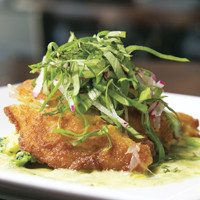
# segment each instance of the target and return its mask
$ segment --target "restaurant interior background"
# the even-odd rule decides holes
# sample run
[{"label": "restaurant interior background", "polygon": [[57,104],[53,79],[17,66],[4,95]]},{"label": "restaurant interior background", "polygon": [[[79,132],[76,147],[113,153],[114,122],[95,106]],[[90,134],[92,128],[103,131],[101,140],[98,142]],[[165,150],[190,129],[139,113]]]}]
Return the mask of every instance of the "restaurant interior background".
[{"label": "restaurant interior background", "polygon": [[51,41],[54,41],[60,45],[66,42],[72,30],[78,38],[85,36],[92,35],[102,30],[119,30],[127,32],[127,38],[123,40],[125,45],[134,44],[147,46],[163,53],[170,54],[190,59],[191,63],[184,63],[162,60],[146,53],[140,52],[135,53],[133,57],[135,64],[139,67],[143,67],[153,71],[157,76],[157,78],[166,82],[165,90],[169,92],[173,92],[200,96],[200,0],[170,0],[166,1],[160,0],[63,0],[0,0],[0,86],[5,85],[8,83],[17,83],[34,76],[29,74],[29,70],[28,65],[39,62],[45,53],[47,44]]}]

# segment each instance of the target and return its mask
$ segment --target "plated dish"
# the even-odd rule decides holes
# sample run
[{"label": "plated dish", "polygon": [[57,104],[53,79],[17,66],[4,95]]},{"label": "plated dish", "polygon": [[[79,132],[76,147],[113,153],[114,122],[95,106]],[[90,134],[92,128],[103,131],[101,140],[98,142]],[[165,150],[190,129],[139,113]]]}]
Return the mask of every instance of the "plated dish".
[{"label": "plated dish", "polygon": [[[115,31],[103,31],[94,36],[77,39],[73,32],[66,44],[59,47],[54,41],[48,45],[47,52],[40,63],[30,65],[31,73],[37,73],[38,77],[33,80],[27,80],[16,87],[9,85],[10,95],[23,103],[20,104],[11,104],[4,107],[4,113],[15,127],[15,131],[0,139],[1,162],[0,168],[7,173],[25,173],[24,177],[31,175],[39,176],[38,180],[46,182],[46,178],[59,180],[61,184],[80,184],[92,187],[118,188],[122,189],[138,187],[139,188],[166,184],[187,178],[194,177],[199,174],[200,143],[198,125],[198,120],[189,115],[175,112],[166,100],[166,96],[163,92],[164,82],[157,79],[153,72],[135,66],[131,60],[131,53],[137,50],[142,50],[164,59],[185,62],[189,60],[162,54],[147,47],[132,45],[125,48],[121,40],[126,36],[125,32]],[[45,187],[39,184],[44,190],[49,190],[49,185]],[[62,193],[59,188],[54,188],[53,193],[58,190]],[[20,181],[20,185],[25,187],[24,183]],[[179,105],[184,101],[179,99]],[[7,179],[10,184],[14,182]],[[65,190],[65,194],[70,192]]]},{"label": "plated dish", "polygon": [[[61,181],[52,180],[48,178],[44,178],[30,174],[26,174],[18,172],[7,171],[0,169],[0,183],[1,187],[4,191],[4,195],[7,192],[14,195],[21,190],[22,197],[25,190],[25,188],[27,192],[23,195],[30,198],[30,196],[34,198],[34,193],[36,199],[40,197],[47,197],[51,199],[55,198],[60,199],[70,198],[83,199],[133,199],[141,200],[148,199],[183,199],[187,199],[194,200],[199,199],[200,194],[199,190],[200,184],[200,177],[198,176],[187,179],[180,182],[170,184],[144,187],[140,188],[136,187],[126,188],[100,188],[102,187],[80,185],[79,183],[74,184]],[[186,113],[190,113],[194,118],[198,118],[200,110],[197,109],[200,101],[199,97],[167,93],[169,105],[177,107],[177,111],[183,111]],[[6,136],[8,132],[8,129],[14,131],[14,127],[9,123],[1,110],[0,112],[1,118],[0,122],[1,128],[1,136]],[[5,106],[10,105],[18,102],[13,99],[8,98],[8,87],[0,87],[0,95],[5,97],[1,101],[1,107]],[[186,104],[192,105],[188,108]],[[180,101],[182,102],[180,105]]]}]

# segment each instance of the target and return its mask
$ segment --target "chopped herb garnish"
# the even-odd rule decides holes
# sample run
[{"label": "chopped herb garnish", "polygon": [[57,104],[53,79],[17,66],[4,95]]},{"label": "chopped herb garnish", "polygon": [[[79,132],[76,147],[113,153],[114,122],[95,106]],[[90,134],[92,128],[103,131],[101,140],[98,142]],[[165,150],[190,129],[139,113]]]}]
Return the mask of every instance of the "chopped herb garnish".
[{"label": "chopped herb garnish", "polygon": [[160,162],[164,160],[165,156],[165,151],[163,146],[158,137],[153,130],[150,123],[149,117],[159,118],[165,107],[171,110],[163,101],[161,95],[165,83],[161,81],[156,82],[155,75],[149,71],[135,66],[131,60],[131,53],[137,50],[145,51],[161,58],[176,61],[187,62],[188,60],[184,58],[179,58],[169,55],[165,55],[146,47],[134,45],[125,48],[120,38],[126,38],[126,33],[119,31],[103,31],[92,37],[88,37],[77,39],[74,33],[72,33],[67,43],[59,47],[54,41],[48,45],[46,54],[40,63],[31,65],[31,73],[39,73],[38,78],[33,82],[34,90],[33,92],[35,99],[41,90],[47,97],[39,110],[44,111],[49,101],[57,91],[61,91],[58,100],[57,110],[52,111],[44,114],[46,116],[60,113],[59,121],[66,110],[70,110],[79,114],[83,117],[85,125],[84,133],[78,134],[68,130],[61,129],[58,121],[58,128],[52,132],[60,133],[68,137],[72,137],[78,139],[72,144],[75,146],[81,143],[88,138],[91,137],[103,135],[107,136],[109,143],[109,147],[104,150],[112,149],[112,142],[109,136],[107,124],[100,129],[88,133],[88,125],[87,120],[84,115],[91,107],[96,108],[100,116],[109,123],[116,124],[116,126],[124,129],[133,136],[139,139],[144,137],[136,130],[130,126],[128,119],[128,108],[133,107],[141,112],[142,117],[141,121],[148,137],[155,143]]},{"label": "chopped herb garnish", "polygon": [[11,160],[11,166],[14,165],[18,166],[19,167],[23,166],[27,163],[29,162],[34,163],[36,162],[36,158],[35,160],[34,156],[27,152],[23,151],[19,151],[16,155],[15,159]]}]

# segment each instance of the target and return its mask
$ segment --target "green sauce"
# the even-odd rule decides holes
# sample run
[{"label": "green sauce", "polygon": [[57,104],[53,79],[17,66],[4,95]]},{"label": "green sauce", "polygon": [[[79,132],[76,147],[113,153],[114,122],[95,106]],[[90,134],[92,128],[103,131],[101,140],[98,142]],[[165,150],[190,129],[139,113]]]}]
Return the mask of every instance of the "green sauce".
[{"label": "green sauce", "polygon": [[[46,166],[35,163],[34,158],[30,157],[33,155],[19,151],[18,139],[19,133],[14,132],[7,135],[7,137],[2,138],[0,142],[0,162],[0,170],[3,170],[21,173],[53,179],[71,183],[75,183],[92,186],[96,186],[112,188],[123,187],[138,187],[153,186],[172,183],[180,181],[200,175],[200,145],[199,147],[200,139],[198,138],[189,138],[184,142],[177,144],[172,145],[170,153],[167,157],[165,162],[158,166],[151,166],[149,171],[145,174],[120,171],[106,170],[108,171],[75,171],[67,169],[51,169]],[[23,154],[19,157],[20,152]],[[24,167],[23,165],[27,162],[28,162]]]},{"label": "green sauce", "polygon": [[[65,169],[52,169],[38,165],[34,164],[30,164],[29,167],[17,167],[10,164],[10,162],[13,158],[13,157],[0,153],[0,170],[10,171],[48,178],[62,181],[72,183],[82,184],[84,185],[104,187],[110,188],[125,187],[139,187],[154,186],[182,181],[185,179],[192,178],[200,175],[200,161],[197,159],[200,154],[200,148],[194,148],[181,146],[172,148],[172,152],[169,157],[169,161],[167,161],[161,165],[155,167],[151,167],[152,172],[147,174],[133,173],[128,172],[120,171],[119,172],[111,170],[99,172],[100,171],[81,172]],[[170,156],[174,158],[176,154],[176,160],[170,160]],[[178,155],[177,157],[177,152],[182,152]],[[186,159],[184,159],[184,155]]]}]

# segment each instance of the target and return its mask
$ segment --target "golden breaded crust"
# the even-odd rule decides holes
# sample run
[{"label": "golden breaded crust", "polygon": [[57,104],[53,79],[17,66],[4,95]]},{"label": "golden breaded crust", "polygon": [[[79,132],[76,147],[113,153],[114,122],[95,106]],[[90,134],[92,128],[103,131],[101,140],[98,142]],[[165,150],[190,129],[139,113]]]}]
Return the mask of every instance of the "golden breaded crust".
[{"label": "golden breaded crust", "polygon": [[[26,104],[27,105],[29,105],[34,108],[40,108],[41,106],[41,104],[39,100],[45,100],[47,96],[46,95],[42,93],[42,89],[41,91],[37,97],[38,98],[34,98],[33,93],[32,95],[33,88],[32,84],[33,80],[32,79],[24,81],[21,85],[20,85],[16,88],[17,92],[18,92],[17,97],[18,100]],[[47,105],[50,105],[48,106],[53,107],[57,105],[57,97],[61,95],[60,91],[58,90],[50,100]]]},{"label": "golden breaded crust", "polygon": [[[14,105],[4,108],[5,114],[10,118],[11,123],[15,124],[17,130],[20,134],[19,143],[20,149],[30,153],[41,163],[47,163],[50,167],[57,168],[68,168],[76,170],[89,170],[93,169],[100,170],[110,169],[119,170],[130,171],[130,163],[133,158],[131,153],[125,154],[132,145],[137,145],[138,155],[141,162],[135,166],[133,170],[136,171],[144,172],[148,166],[152,163],[152,157],[150,149],[148,145],[136,143],[126,135],[128,134],[122,133],[111,125],[109,125],[109,133],[113,146],[110,150],[104,152],[104,148],[110,147],[106,136],[97,136],[89,138],[75,147],[71,144],[75,139],[64,136],[59,133],[52,133],[53,129],[57,128],[57,122],[59,115],[50,116],[46,117],[27,105]],[[84,129],[84,122],[81,116],[72,112],[66,111],[63,116],[60,124],[61,128],[78,133],[82,133]],[[96,129],[102,128],[102,124],[106,123],[97,116],[88,115],[86,117],[90,126],[89,131]]]},{"label": "golden breaded crust", "polygon": [[198,119],[194,119],[193,117],[183,113],[178,113],[178,115],[180,119],[182,124],[182,128],[183,136],[186,137],[200,137],[200,134],[198,129],[199,125],[199,123]]}]

